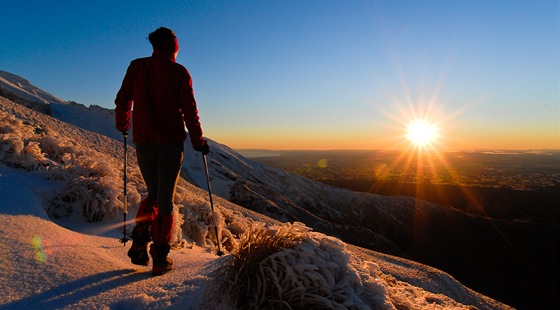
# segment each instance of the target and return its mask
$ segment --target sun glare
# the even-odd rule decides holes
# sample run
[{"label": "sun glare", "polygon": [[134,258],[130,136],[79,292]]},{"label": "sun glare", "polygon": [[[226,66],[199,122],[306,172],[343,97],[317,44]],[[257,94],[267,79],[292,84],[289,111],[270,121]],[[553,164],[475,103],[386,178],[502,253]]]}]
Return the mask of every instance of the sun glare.
[{"label": "sun glare", "polygon": [[416,119],[409,122],[406,128],[406,137],[416,148],[420,149],[424,149],[429,147],[433,147],[439,136],[439,129],[437,125],[421,119]]}]

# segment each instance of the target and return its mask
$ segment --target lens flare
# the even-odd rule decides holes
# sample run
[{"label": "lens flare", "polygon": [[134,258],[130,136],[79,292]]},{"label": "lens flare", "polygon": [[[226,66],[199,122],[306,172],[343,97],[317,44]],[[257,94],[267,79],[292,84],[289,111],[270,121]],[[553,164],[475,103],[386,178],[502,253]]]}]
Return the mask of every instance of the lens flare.
[{"label": "lens flare", "polygon": [[38,236],[34,235],[32,238],[31,243],[33,248],[35,252],[35,258],[37,262],[42,263],[46,262],[47,258],[47,256],[44,250],[43,245],[42,239]]}]

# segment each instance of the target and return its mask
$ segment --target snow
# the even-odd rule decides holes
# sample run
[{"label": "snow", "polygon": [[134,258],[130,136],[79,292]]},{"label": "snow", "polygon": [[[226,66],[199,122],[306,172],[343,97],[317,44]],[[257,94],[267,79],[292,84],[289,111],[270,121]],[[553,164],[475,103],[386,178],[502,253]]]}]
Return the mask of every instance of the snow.
[{"label": "snow", "polygon": [[47,104],[56,102],[59,103],[64,103],[64,101],[41,89],[33,85],[27,80],[16,75],[5,71],[0,70],[0,89],[7,91],[12,94],[18,97],[28,101],[34,101],[43,103]]},{"label": "snow", "polygon": [[[53,186],[42,177],[33,173],[10,168],[0,165],[0,188],[4,189],[0,201],[0,209],[4,215],[19,215],[23,214],[35,216],[48,221],[48,216],[42,206],[42,202],[39,198],[41,194],[37,191],[44,191]],[[5,194],[6,189],[11,189]]]},{"label": "snow", "polygon": [[[182,251],[172,251],[176,266],[175,270],[164,277],[153,278],[148,267],[142,268],[131,264],[126,255],[128,246],[124,247],[114,238],[93,236],[66,229],[40,216],[13,212],[15,214],[0,214],[2,242],[0,246],[0,256],[2,260],[0,267],[1,278],[0,283],[3,288],[0,292],[1,309],[89,309],[104,308],[119,309],[162,308],[193,309],[207,279],[207,273],[217,261],[215,255],[206,250],[196,246],[191,249]],[[6,171],[12,169],[3,167],[2,175],[27,178],[22,172]],[[2,204],[2,213],[6,208],[6,204]]]},{"label": "snow", "polygon": [[[214,198],[221,243],[228,254],[222,257],[216,256],[216,236],[213,237],[208,192],[188,182],[205,182],[201,159],[189,154],[187,180],[180,179],[175,203],[177,222],[174,232],[173,248],[170,255],[175,262],[175,269],[164,276],[152,277],[149,267],[132,265],[126,254],[130,244],[121,245],[123,212],[122,179],[122,143],[30,110],[0,96],[0,235],[0,309],[232,309],[235,296],[222,295],[228,292],[211,289],[224,286],[216,271],[230,266],[240,241],[257,226],[274,233],[295,227],[302,231],[303,239],[293,247],[273,254],[265,261],[281,267],[286,273],[271,272],[263,265],[270,275],[263,281],[279,289],[279,293],[311,295],[307,290],[317,289],[313,302],[322,301],[331,308],[348,309],[505,309],[509,307],[467,288],[447,274],[425,265],[348,245],[336,238],[314,232],[300,223],[282,223],[231,203],[219,197]],[[223,156],[240,158],[239,166],[222,167],[216,159],[209,163],[220,172],[214,172],[213,189],[224,193],[230,184],[227,179],[261,167],[253,166],[228,148],[212,142]],[[136,166],[134,149],[130,148],[128,167],[129,232],[139,202],[146,189]]]}]

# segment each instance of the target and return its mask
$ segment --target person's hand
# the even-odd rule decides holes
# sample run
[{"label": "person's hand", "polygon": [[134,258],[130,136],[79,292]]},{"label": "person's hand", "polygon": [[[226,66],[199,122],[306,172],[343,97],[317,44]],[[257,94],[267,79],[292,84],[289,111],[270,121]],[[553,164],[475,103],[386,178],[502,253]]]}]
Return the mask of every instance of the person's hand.
[{"label": "person's hand", "polygon": [[115,126],[116,129],[124,135],[128,135],[128,132],[130,128],[129,124],[128,126],[121,126],[121,125],[117,123]]},{"label": "person's hand", "polygon": [[205,140],[202,146],[194,146],[194,149],[199,152],[200,152],[204,155],[207,155],[209,152],[209,147],[206,141]]}]

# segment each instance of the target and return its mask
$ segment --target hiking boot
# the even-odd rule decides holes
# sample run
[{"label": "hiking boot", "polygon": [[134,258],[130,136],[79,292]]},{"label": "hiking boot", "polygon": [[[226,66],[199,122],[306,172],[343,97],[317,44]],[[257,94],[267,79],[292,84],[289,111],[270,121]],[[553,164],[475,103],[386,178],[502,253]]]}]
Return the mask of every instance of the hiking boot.
[{"label": "hiking boot", "polygon": [[173,269],[173,260],[167,256],[170,250],[170,246],[168,244],[162,245],[152,244],[150,248],[150,254],[152,257],[153,263],[152,276],[160,276]]},{"label": "hiking boot", "polygon": [[131,260],[132,263],[136,265],[148,266],[149,264],[149,258],[147,248],[147,243],[140,243],[136,241],[133,241],[133,243],[131,247],[128,252],[128,255]]},{"label": "hiking boot", "polygon": [[139,224],[134,227],[131,235],[133,240],[133,244],[128,252],[128,256],[130,257],[132,263],[138,265],[147,266],[149,265],[148,244],[151,240],[149,227],[147,225]]},{"label": "hiking boot", "polygon": [[173,261],[170,257],[167,257],[163,258],[153,259],[153,263],[152,274],[154,276],[159,276],[164,274],[167,272],[172,270],[174,266]]}]

